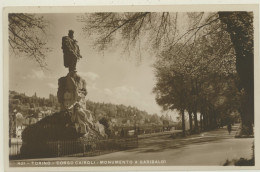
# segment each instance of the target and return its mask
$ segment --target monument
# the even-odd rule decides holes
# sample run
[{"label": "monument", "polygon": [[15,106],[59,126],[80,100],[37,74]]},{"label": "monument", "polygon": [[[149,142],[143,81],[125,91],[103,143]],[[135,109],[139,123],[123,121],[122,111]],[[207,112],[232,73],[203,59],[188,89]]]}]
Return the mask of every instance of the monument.
[{"label": "monument", "polygon": [[67,76],[63,77],[58,80],[58,90],[57,94],[58,100],[61,105],[61,109],[64,113],[68,113],[71,118],[71,121],[75,126],[77,132],[83,134],[87,138],[93,131],[105,136],[103,130],[98,122],[95,122],[90,112],[86,108],[86,103],[85,98],[87,94],[86,83],[84,79],[80,77],[77,73],[76,68],[77,63],[82,56],[80,54],[80,50],[76,40],[74,38],[74,30],[69,30],[68,36],[64,36],[62,39],[62,46],[64,58],[64,66],[69,69]]},{"label": "monument", "polygon": [[[76,67],[77,63],[81,57],[79,47],[73,36],[74,31],[70,30],[68,36],[62,37],[62,47],[64,55],[64,66],[70,70],[67,75],[58,79],[58,88],[57,97],[60,104],[60,111],[44,118],[36,123],[25,128],[22,135],[23,144],[21,148],[21,154],[26,157],[30,158],[35,157],[47,157],[60,155],[60,151],[67,147],[65,152],[70,153],[75,153],[75,150],[83,151],[85,146],[94,147],[98,140],[108,137],[105,133],[104,126],[97,121],[92,115],[89,110],[86,109],[86,102],[85,98],[87,94],[86,81],[77,74]],[[78,143],[69,147],[65,145],[73,143]]]}]

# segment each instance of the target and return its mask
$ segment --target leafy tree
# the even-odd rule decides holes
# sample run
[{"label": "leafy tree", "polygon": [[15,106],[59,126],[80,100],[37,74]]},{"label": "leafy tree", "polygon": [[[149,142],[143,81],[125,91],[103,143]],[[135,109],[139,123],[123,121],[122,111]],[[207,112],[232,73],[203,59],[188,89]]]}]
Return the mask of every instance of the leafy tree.
[{"label": "leafy tree", "polygon": [[127,119],[123,119],[122,122],[122,124],[126,124],[127,123]]},{"label": "leafy tree", "polygon": [[249,130],[243,131],[245,135],[246,134],[253,134],[253,129],[252,125],[254,122],[254,40],[253,16],[253,12],[219,12],[220,20],[227,25],[225,29],[229,34],[235,49],[236,55],[236,69],[239,75],[240,79],[240,88],[244,88],[245,92],[245,97],[246,101],[244,101],[243,107],[241,110],[241,115],[243,130],[246,128]]},{"label": "leafy tree", "polygon": [[105,129],[105,133],[109,136],[111,135],[111,131],[109,123],[109,120],[106,118],[104,117],[100,119],[99,122],[99,123],[103,125]]},{"label": "leafy tree", "polygon": [[184,80],[184,76],[180,73],[176,71],[171,72],[164,66],[158,63],[157,62],[156,69],[156,75],[157,81],[156,85],[154,89],[154,93],[156,94],[156,100],[158,104],[162,106],[165,110],[169,109],[172,110],[177,109],[180,111],[182,118],[182,125],[183,135],[185,135],[185,116],[184,112],[186,107],[187,93],[186,89],[187,89],[186,81]]},{"label": "leafy tree", "polygon": [[[253,24],[253,14],[250,12],[228,12],[206,13],[171,13],[165,12],[161,13],[141,12],[134,13],[94,13],[83,16],[80,21],[87,23],[83,30],[96,36],[96,44],[102,51],[112,42],[124,42],[126,49],[137,44],[141,46],[140,41],[144,40],[157,52],[161,53],[160,47],[166,47],[166,49],[173,47],[178,47],[178,43],[182,43],[184,45],[174,52],[178,55],[181,53],[184,48],[188,52],[193,49],[191,43],[196,41],[198,37],[203,37],[207,40],[207,36],[215,34],[217,36],[210,39],[219,39],[219,43],[225,44],[224,40],[220,39],[222,35],[227,33],[231,38],[231,44],[223,49],[218,48],[214,48],[215,44],[210,43],[208,49],[204,47],[203,49],[210,53],[224,53],[225,55],[221,61],[222,63],[217,62],[213,59],[219,59],[217,58],[207,59],[207,54],[196,58],[196,54],[194,54],[193,59],[198,61],[201,62],[199,66],[201,71],[208,72],[200,67],[202,66],[206,67],[211,66],[218,70],[218,66],[224,65],[228,70],[232,71],[233,69],[229,62],[225,60],[227,56],[231,56],[227,53],[227,49],[232,49],[234,46],[236,62],[236,69],[241,80],[240,89],[244,88],[246,102],[241,110],[241,115],[242,123],[249,128],[249,133],[252,133],[253,113],[253,94]],[[185,18],[185,15],[189,22],[189,26],[184,32],[180,32],[179,25],[181,25],[179,20]],[[204,32],[206,27],[210,27],[208,31]],[[195,115],[196,113],[196,109],[200,108],[195,105]],[[202,61],[206,61],[203,66]],[[226,44],[230,44],[228,40]],[[191,74],[194,72],[192,69]]]},{"label": "leafy tree", "polygon": [[[225,88],[224,86],[232,77],[235,73],[235,59],[234,52],[231,45],[232,45],[226,33],[220,32],[212,33],[210,27],[202,30],[207,33],[211,33],[206,36],[201,36],[185,47],[182,43],[163,52],[155,64],[157,83],[154,90],[157,96],[156,98],[159,105],[166,106],[166,108],[179,109],[182,113],[182,118],[184,121],[184,110],[189,111],[190,128],[192,128],[191,114],[193,111],[195,126],[195,131],[198,131],[198,127],[197,112],[202,112],[201,117],[204,116],[205,121],[211,121],[203,126],[210,126],[217,127],[217,115],[216,111],[217,107],[214,106],[216,101],[229,91],[224,92]],[[180,48],[184,48],[180,53],[176,54]],[[211,115],[205,115],[207,110],[207,114],[213,114]],[[217,33],[217,39],[214,39]],[[182,129],[186,129],[184,125]],[[219,41],[220,38],[223,42]]]},{"label": "leafy tree", "polygon": [[160,117],[155,114],[153,114],[150,119],[150,122],[156,124],[160,124],[161,122],[160,118],[158,118]]}]

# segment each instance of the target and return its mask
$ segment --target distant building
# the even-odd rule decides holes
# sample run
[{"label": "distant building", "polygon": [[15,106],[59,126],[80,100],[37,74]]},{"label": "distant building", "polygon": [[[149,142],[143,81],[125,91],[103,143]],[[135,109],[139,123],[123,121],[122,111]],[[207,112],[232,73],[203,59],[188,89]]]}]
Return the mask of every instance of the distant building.
[{"label": "distant building", "polygon": [[24,123],[25,119],[22,114],[18,112],[18,114],[17,112],[15,116],[16,118],[16,126],[15,130],[16,136],[17,138],[21,138],[23,129],[25,128]]},{"label": "distant building", "polygon": [[22,138],[22,132],[25,128],[25,126],[23,125],[19,125],[17,126],[16,127],[16,137],[20,139]]},{"label": "distant building", "polygon": [[49,100],[53,103],[57,103],[58,101],[57,96],[52,95],[54,94],[49,94]]},{"label": "distant building", "polygon": [[133,136],[135,134],[135,130],[129,130],[128,133],[129,136]]},{"label": "distant building", "polygon": [[43,112],[39,112],[37,116],[37,120],[40,121],[43,117],[44,112],[42,113]]}]

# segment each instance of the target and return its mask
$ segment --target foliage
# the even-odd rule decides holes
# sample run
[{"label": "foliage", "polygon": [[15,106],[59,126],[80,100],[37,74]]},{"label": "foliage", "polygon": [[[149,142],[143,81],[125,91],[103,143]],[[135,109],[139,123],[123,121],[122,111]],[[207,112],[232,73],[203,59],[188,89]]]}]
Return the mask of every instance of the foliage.
[{"label": "foliage", "polygon": [[108,136],[109,138],[111,135],[111,127],[109,126],[109,122],[107,118],[104,117],[100,119],[99,122],[99,123],[103,125],[105,129],[105,132]]},{"label": "foliage", "polygon": [[249,134],[249,135],[253,134],[254,112],[254,41],[253,12],[219,12],[220,19],[225,25],[225,29],[229,34],[233,44],[236,54],[236,69],[240,79],[239,89],[244,90],[244,100],[241,107],[240,111],[242,123],[242,128],[247,128],[243,131],[247,131],[243,134]]},{"label": "foliage", "polygon": [[155,68],[155,74],[157,81],[154,91],[157,103],[162,106],[165,110],[170,109],[186,110],[190,112],[200,112],[202,116],[204,113],[208,113],[210,118],[213,117],[215,121],[215,127],[218,119],[225,118],[234,111],[239,109],[242,95],[236,87],[238,80],[235,69],[235,56],[232,44],[226,32],[220,29],[219,29],[212,33],[212,27],[216,28],[220,28],[221,23],[217,23],[213,26],[209,26],[202,29],[203,35],[199,36],[191,43],[185,45],[180,43],[163,51],[154,66]]},{"label": "foliage", "polygon": [[13,112],[13,110],[15,110],[19,112],[26,116],[31,115],[35,113],[37,113],[43,110],[47,110],[56,111],[58,110],[59,104],[57,99],[54,95],[50,94],[49,97],[50,98],[41,98],[36,95],[29,97],[22,93],[18,93],[14,91],[9,91],[9,112]]},{"label": "foliage", "polygon": [[[253,97],[254,93],[253,82],[253,12],[236,12],[200,13],[196,12],[192,13],[172,13],[164,12],[160,13],[144,12],[143,13],[136,12],[132,13],[97,13],[87,14],[79,20],[87,25],[82,30],[94,35],[96,42],[95,46],[99,46],[101,50],[105,49],[114,42],[125,43],[127,48],[131,45],[135,46],[137,42],[139,46],[145,45],[152,47],[158,55],[159,59],[166,62],[157,63],[156,70],[160,70],[165,80],[169,76],[174,75],[169,83],[164,83],[157,77],[159,84],[155,87],[161,87],[160,89],[155,89],[157,96],[157,102],[165,109],[169,108],[186,109],[194,114],[196,127],[197,110],[201,112],[201,116],[217,123],[216,119],[221,113],[229,114],[234,109],[240,112],[243,125],[249,127],[252,134],[253,113],[254,105]],[[158,69],[158,66],[164,64],[175,65],[175,68],[167,69]],[[187,21],[188,27],[181,23],[180,19]],[[171,86],[162,88],[162,84]],[[232,105],[230,109],[224,104]],[[147,43],[140,44],[140,41],[146,41]],[[238,89],[232,91],[235,85]],[[233,99],[232,94],[234,92],[236,96]],[[230,78],[231,82],[224,82]],[[238,82],[238,76],[241,81]],[[215,114],[212,116],[208,114]]]},{"label": "foliage", "polygon": [[137,108],[129,106],[122,105],[117,105],[109,103],[101,103],[93,102],[88,100],[86,104],[86,108],[91,111],[93,115],[99,122],[102,122],[107,123],[111,131],[113,127],[130,127],[130,126],[134,127],[135,123],[138,126],[151,126],[152,124],[161,125],[163,124],[163,120],[167,120],[171,125],[173,124],[172,119],[168,117],[167,119],[161,118],[161,120],[157,114],[150,115],[145,111],[138,110]]},{"label": "foliage", "polygon": [[[145,111],[139,110],[134,107],[122,105],[117,105],[109,103],[98,103],[87,100],[86,105],[86,109],[90,110],[95,120],[98,121],[105,126],[105,130],[106,134],[112,137],[114,133],[122,128],[126,128],[133,129],[135,125],[138,127],[145,127],[145,128],[156,125],[160,128],[163,123],[168,122],[170,127],[174,124],[172,120],[169,116],[159,118],[157,114],[150,115]],[[18,93],[14,91],[9,91],[9,107],[10,127],[10,131],[15,130],[15,124],[12,124],[16,121],[15,114],[18,112],[23,115],[23,119],[21,123],[25,123],[25,119],[33,117],[37,119],[40,112],[49,109],[53,112],[58,111],[59,104],[56,96],[50,94],[49,98],[41,98],[36,95],[30,97],[23,94]],[[44,121],[50,118],[42,116]],[[16,109],[16,113],[12,112]]]}]

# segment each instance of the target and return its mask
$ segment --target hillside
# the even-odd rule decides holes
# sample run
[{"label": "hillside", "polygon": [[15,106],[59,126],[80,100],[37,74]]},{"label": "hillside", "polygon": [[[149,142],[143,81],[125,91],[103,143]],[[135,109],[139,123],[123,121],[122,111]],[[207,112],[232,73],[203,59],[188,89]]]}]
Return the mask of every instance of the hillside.
[{"label": "hillside", "polygon": [[[117,105],[109,103],[100,103],[94,102],[87,100],[86,104],[86,108],[91,111],[95,119],[99,121],[104,125],[107,129],[112,130],[119,127],[148,127],[172,125],[173,123],[170,117],[161,116],[160,118],[157,114],[149,114],[145,111],[140,110],[135,107],[128,106],[124,105]],[[24,119],[29,117],[33,117],[38,118],[38,115],[47,111],[51,112],[52,114],[59,111],[59,104],[56,96],[50,94],[48,98],[43,98],[37,97],[36,92],[34,96],[28,96],[23,93],[18,93],[14,91],[9,91],[9,111],[10,119],[13,120],[16,118],[12,114],[21,113]]]}]

